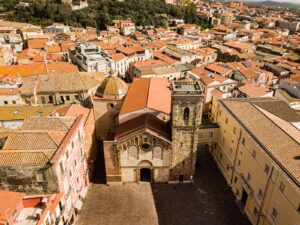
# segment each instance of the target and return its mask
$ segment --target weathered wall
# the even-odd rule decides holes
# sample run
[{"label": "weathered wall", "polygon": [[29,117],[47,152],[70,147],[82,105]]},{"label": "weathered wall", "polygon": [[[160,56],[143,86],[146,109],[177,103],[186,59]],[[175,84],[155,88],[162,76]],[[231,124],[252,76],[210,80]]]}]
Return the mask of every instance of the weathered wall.
[{"label": "weathered wall", "polygon": [[51,166],[47,169],[43,170],[44,178],[44,182],[38,182],[37,173],[38,175],[41,168],[40,166],[20,166],[14,167],[8,166],[10,167],[0,167],[0,189],[19,192],[24,192],[27,194],[39,194],[54,193],[59,191],[58,188],[57,178]]}]

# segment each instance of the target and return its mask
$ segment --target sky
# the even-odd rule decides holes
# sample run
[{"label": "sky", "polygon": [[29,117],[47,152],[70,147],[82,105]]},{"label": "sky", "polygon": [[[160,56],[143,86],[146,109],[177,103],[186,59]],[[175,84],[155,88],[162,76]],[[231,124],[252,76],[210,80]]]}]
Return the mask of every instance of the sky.
[{"label": "sky", "polygon": [[[300,5],[300,0],[273,0],[271,1],[282,2],[295,3],[299,3]],[[243,0],[246,1],[250,1],[248,2],[253,1],[265,1],[263,0]]]}]

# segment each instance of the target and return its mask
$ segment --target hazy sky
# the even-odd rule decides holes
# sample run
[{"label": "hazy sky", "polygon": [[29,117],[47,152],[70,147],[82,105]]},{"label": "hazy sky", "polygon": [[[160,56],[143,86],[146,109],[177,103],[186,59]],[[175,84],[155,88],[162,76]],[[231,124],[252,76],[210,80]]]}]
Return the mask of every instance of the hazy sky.
[{"label": "hazy sky", "polygon": [[[273,0],[271,1],[284,2],[295,3],[299,3],[300,5],[300,0]],[[263,0],[243,0],[246,1],[265,1]]]}]

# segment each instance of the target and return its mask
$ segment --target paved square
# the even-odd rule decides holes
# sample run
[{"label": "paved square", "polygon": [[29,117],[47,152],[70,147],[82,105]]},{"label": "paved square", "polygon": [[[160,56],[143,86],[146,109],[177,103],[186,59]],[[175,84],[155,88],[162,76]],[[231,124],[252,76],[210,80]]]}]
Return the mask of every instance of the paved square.
[{"label": "paved square", "polygon": [[230,189],[227,185],[223,177],[208,153],[205,149],[200,149],[197,159],[197,165],[194,183],[184,184],[177,184],[173,185],[167,184],[152,184],[152,189],[154,197],[160,225],[251,225],[245,215],[242,214],[234,200],[234,197]]},{"label": "paved square", "polygon": [[197,166],[195,178],[195,182],[187,184],[148,184],[150,183],[138,184],[114,185],[109,186],[101,184],[91,184],[81,212],[76,225],[177,225],[250,225],[246,217],[240,211],[234,201],[234,197],[207,151],[201,150],[197,159]]},{"label": "paved square", "polygon": [[75,225],[158,225],[158,220],[154,203],[151,187],[149,183],[144,184],[116,185],[108,186],[100,184],[91,184],[78,220]]}]

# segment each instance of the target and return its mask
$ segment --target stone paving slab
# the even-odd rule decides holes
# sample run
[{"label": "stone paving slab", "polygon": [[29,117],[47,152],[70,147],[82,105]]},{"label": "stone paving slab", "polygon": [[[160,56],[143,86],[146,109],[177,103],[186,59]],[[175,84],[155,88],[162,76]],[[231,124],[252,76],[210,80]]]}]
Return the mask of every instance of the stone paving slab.
[{"label": "stone paving slab", "polygon": [[82,209],[75,225],[158,225],[158,219],[152,193],[151,185],[147,183],[143,184],[109,185],[111,186],[100,184],[91,184]]}]

